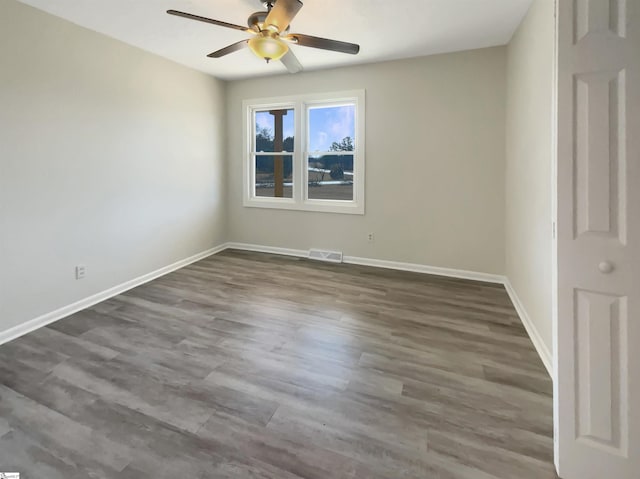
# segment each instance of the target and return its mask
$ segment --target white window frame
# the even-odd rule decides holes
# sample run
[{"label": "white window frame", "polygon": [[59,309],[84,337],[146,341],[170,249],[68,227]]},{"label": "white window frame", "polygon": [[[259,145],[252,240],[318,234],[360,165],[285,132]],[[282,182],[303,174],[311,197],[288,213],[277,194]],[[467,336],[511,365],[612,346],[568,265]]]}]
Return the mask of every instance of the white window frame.
[{"label": "white window frame", "polygon": [[[353,90],[349,91],[246,100],[243,102],[244,122],[243,133],[243,206],[248,207],[267,208],[363,215],[365,211],[365,90]],[[309,135],[308,114],[309,108],[323,106],[330,107],[354,103],[356,110],[355,127],[353,200],[340,200],[308,199],[308,157],[315,152],[307,152]],[[294,109],[295,124],[294,153],[286,152],[276,154],[284,156],[293,156],[292,175],[293,183],[292,198],[255,197],[255,160],[253,156],[253,143],[255,139],[254,124],[254,112],[275,109]]]}]

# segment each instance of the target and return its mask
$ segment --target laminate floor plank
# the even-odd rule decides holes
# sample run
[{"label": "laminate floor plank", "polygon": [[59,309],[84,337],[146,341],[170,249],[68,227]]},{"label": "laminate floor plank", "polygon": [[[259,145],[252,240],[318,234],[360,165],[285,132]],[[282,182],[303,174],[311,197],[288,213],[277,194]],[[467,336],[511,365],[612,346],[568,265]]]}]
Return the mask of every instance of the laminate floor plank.
[{"label": "laminate floor plank", "polygon": [[291,257],[229,250],[207,258],[0,346],[0,470],[21,471],[23,479],[84,479],[90,477],[128,479],[191,477],[198,479],[556,479],[553,466],[552,384],[502,285],[352,265],[329,264]]}]

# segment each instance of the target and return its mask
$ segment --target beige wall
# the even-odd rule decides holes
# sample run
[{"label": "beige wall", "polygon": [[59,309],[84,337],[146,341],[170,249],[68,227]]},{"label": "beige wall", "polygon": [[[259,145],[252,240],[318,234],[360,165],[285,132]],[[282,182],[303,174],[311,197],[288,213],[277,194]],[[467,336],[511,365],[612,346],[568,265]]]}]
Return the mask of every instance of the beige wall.
[{"label": "beige wall", "polygon": [[[10,0],[4,2],[0,23],[0,331],[217,245],[225,241],[224,176],[224,83]],[[87,267],[87,278],[76,282],[73,267],[80,262]]]},{"label": "beige wall", "polygon": [[551,280],[552,237],[551,182],[552,152],[552,84],[554,41],[554,4],[548,0],[536,0],[508,47],[507,74],[507,112],[506,157],[507,168],[506,183],[506,273],[531,322],[544,343],[548,354],[552,349]]},{"label": "beige wall", "polygon": [[[390,260],[498,274],[504,273],[504,201],[505,47],[322,71],[233,82],[228,85],[228,195],[229,237],[231,241],[306,250],[313,247],[343,251],[347,255]],[[248,208],[242,207],[242,99],[339,90],[366,89],[366,214],[361,216]],[[375,243],[367,243],[367,232],[375,232]]]}]

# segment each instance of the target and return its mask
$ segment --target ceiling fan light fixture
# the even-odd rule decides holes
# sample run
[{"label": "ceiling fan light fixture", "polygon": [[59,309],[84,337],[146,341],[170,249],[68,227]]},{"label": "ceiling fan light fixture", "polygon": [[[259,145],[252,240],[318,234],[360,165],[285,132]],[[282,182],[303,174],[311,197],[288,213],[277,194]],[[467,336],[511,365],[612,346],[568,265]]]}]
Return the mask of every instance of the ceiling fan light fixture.
[{"label": "ceiling fan light fixture", "polygon": [[243,32],[252,35],[250,39],[241,40],[207,55],[210,58],[221,58],[232,53],[248,48],[258,57],[265,60],[268,64],[272,60],[280,60],[289,73],[296,73],[304,69],[289,46],[288,43],[324,50],[352,54],[358,54],[360,47],[356,44],[296,33],[289,33],[291,23],[303,6],[302,0],[261,0],[266,10],[255,12],[249,16],[246,27],[206,17],[176,10],[167,10],[168,14]]},{"label": "ceiling fan light fixture", "polygon": [[260,34],[255,36],[248,41],[248,45],[252,52],[258,57],[267,61],[275,61],[279,60],[288,52],[289,48],[287,44],[279,38],[279,36],[268,31],[264,31]]}]

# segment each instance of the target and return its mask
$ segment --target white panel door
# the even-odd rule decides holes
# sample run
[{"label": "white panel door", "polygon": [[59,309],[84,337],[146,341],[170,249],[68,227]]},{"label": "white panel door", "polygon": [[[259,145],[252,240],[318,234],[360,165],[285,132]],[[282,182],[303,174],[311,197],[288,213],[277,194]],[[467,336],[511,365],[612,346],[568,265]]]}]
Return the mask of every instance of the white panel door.
[{"label": "white panel door", "polygon": [[554,403],[556,426],[556,462],[561,478],[569,479],[640,479],[640,0],[557,0],[557,121],[557,317],[554,343],[555,361]]}]

